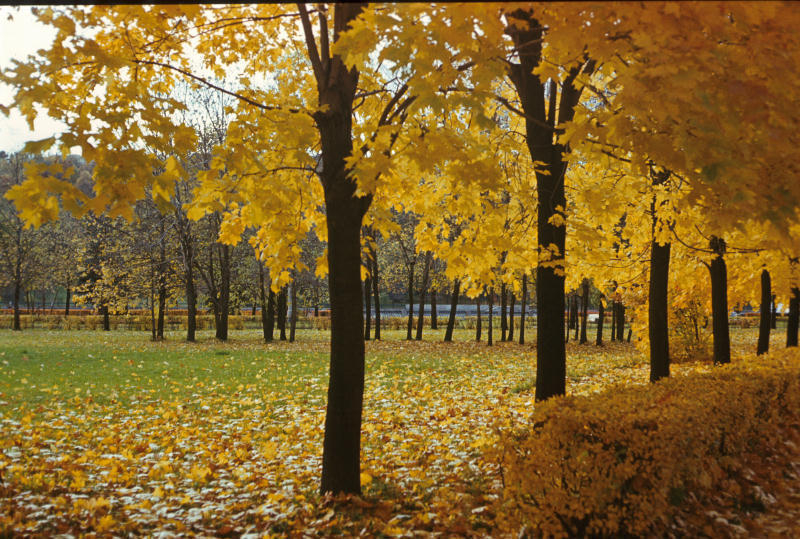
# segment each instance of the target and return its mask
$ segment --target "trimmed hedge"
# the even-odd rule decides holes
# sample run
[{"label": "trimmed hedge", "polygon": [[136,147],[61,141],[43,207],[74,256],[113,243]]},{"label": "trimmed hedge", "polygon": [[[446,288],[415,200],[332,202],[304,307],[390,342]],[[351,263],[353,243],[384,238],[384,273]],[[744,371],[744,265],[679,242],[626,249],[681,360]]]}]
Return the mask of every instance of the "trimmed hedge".
[{"label": "trimmed hedge", "polygon": [[538,404],[528,424],[500,430],[497,444],[488,449],[488,456],[501,464],[505,491],[496,510],[501,531],[516,535],[568,537],[581,536],[638,536],[657,533],[665,527],[687,493],[719,488],[721,481],[737,470],[744,455],[767,453],[777,431],[800,420],[800,350],[794,348],[714,369],[713,373],[674,377],[649,386],[620,387],[598,395],[557,398]]}]

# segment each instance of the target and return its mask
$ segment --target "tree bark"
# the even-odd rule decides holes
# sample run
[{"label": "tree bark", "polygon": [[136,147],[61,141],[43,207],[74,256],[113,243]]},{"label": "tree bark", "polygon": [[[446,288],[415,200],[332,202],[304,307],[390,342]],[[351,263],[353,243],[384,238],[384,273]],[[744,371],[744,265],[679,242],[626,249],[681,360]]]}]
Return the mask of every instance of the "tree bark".
[{"label": "tree bark", "polygon": [[438,329],[438,324],[437,301],[437,295],[435,290],[432,290],[430,295],[431,313],[431,329],[434,330]]},{"label": "tree bark", "polygon": [[587,332],[588,314],[589,290],[589,283],[587,279],[584,279],[582,285],[582,302],[581,319],[580,344],[584,344],[588,342]]},{"label": "tree bark", "polygon": [[[372,311],[371,302],[371,279],[368,275],[364,281],[364,293],[363,295],[364,299],[365,321],[365,328],[364,333],[366,341],[370,340],[371,336]],[[370,265],[368,261],[368,266]]]},{"label": "tree bark", "polygon": [[493,287],[489,289],[488,306],[488,316],[487,339],[487,346],[493,346],[493,318],[494,296],[494,291]]},{"label": "tree bark", "polygon": [[453,333],[454,329],[460,289],[460,282],[458,278],[453,281],[453,289],[451,297],[450,308],[447,325],[444,337],[444,342],[452,342]]},{"label": "tree bark", "polygon": [[414,271],[415,263],[411,262],[409,270],[408,283],[408,305],[409,313],[408,311],[407,333],[406,340],[412,340],[412,336],[414,317],[413,313],[414,309],[414,294],[413,290],[414,286]]},{"label": "tree bark", "polygon": [[288,293],[286,285],[279,292],[277,300],[277,324],[279,331],[279,339],[282,341],[287,341],[286,328],[288,305],[287,298]]},{"label": "tree bark", "polygon": [[709,267],[711,280],[712,308],[713,326],[712,325],[714,357],[714,364],[725,364],[730,363],[729,315],[727,297],[727,275],[726,264],[724,260],[725,248],[725,241],[713,235],[709,243],[711,248],[716,254]]},{"label": "tree bark", "polygon": [[611,324],[611,332],[610,339],[612,342],[616,340],[617,324],[617,316],[618,312],[616,300],[611,300],[611,313],[612,317]]},{"label": "tree bark", "polygon": [[297,319],[298,315],[297,300],[297,292],[296,288],[297,280],[295,275],[291,287],[291,316],[290,321],[289,342],[295,342],[296,330]]},{"label": "tree bark", "polygon": [[512,291],[509,295],[509,309],[508,326],[507,341],[514,342],[514,314],[515,300],[515,296]]},{"label": "tree bark", "polygon": [[570,338],[570,333],[572,318],[572,303],[571,298],[566,298],[566,302],[565,309],[566,309],[565,324],[566,324],[564,342],[567,343]]},{"label": "tree bark", "polygon": [[66,288],[65,310],[65,316],[69,316],[70,307],[71,293],[71,289],[68,285]]},{"label": "tree bark", "polygon": [[481,308],[480,295],[476,300],[477,311],[476,330],[476,339],[475,337],[476,342],[480,342],[481,338],[482,328],[482,323]]},{"label": "tree bark", "polygon": [[269,283],[267,283],[268,288],[267,295],[267,306],[264,333],[265,342],[272,342],[274,339],[275,319],[276,301],[276,296]]},{"label": "tree bark", "polygon": [[422,340],[424,320],[424,310],[429,277],[430,268],[432,256],[430,250],[426,254],[425,263],[423,270],[418,312],[419,310],[415,340]]},{"label": "tree bark", "polygon": [[598,306],[598,314],[597,327],[596,340],[595,342],[596,346],[603,346],[603,337],[604,315],[605,315],[603,301],[603,297],[601,296]]},{"label": "tree bark", "polygon": [[761,273],[761,296],[759,333],[757,345],[757,356],[767,352],[769,348],[769,344],[770,330],[772,326],[772,317],[771,302],[773,298],[771,288],[771,280],[770,275],[767,269],[763,269]]},{"label": "tree bark", "polygon": [[21,284],[19,279],[16,279],[14,284],[13,307],[13,331],[21,331],[20,306]]},{"label": "tree bark", "polygon": [[372,289],[374,304],[375,323],[374,338],[376,340],[380,340],[381,336],[381,317],[380,306],[379,279],[377,253],[370,247],[372,257]]},{"label": "tree bark", "polygon": [[273,339],[268,335],[268,312],[267,295],[265,289],[265,282],[264,267],[260,260],[259,263],[259,294],[261,310],[261,317],[263,337],[266,343]]},{"label": "tree bark", "polygon": [[624,334],[625,330],[625,305],[621,302],[617,302],[617,339],[620,343],[624,340],[625,336]]},{"label": "tree bark", "polygon": [[216,329],[216,338],[222,341],[226,341],[228,337],[229,303],[230,295],[230,254],[228,245],[220,245],[218,248],[220,259],[220,280],[219,299],[218,316],[219,320]]},{"label": "tree bark", "polygon": [[525,333],[527,298],[527,272],[522,275],[522,293],[520,305],[521,309],[519,329],[519,344],[523,345],[525,341]]},{"label": "tree bark", "polygon": [[164,340],[165,310],[166,312],[166,295],[167,291],[165,286],[159,286],[158,303],[158,310],[157,331],[156,340]]},{"label": "tree bark", "polygon": [[110,331],[110,318],[108,306],[104,304],[101,306],[101,310],[103,318],[103,331]]},{"label": "tree bark", "polygon": [[579,297],[576,292],[573,298],[573,308],[574,324],[573,326],[575,331],[574,336],[574,340],[579,340],[580,322],[580,318],[579,314],[580,312]]},{"label": "tree bark", "polygon": [[194,281],[193,266],[193,255],[191,251],[191,246],[187,255],[187,261],[185,269],[185,289],[187,300],[187,333],[186,340],[189,342],[195,342],[196,338],[197,312],[197,295]]},{"label": "tree bark", "polygon": [[649,288],[648,316],[650,351],[650,381],[655,382],[670,375],[670,364],[668,334],[668,284],[670,253],[671,247],[670,243],[659,245],[654,238],[651,244],[650,277]]},{"label": "tree bark", "polygon": [[771,329],[777,329],[777,311],[776,296],[774,293],[771,297],[771,323],[770,325]]},{"label": "tree bark", "polygon": [[501,342],[505,342],[507,338],[508,325],[507,316],[507,292],[505,283],[503,282],[501,285],[501,291],[500,295],[501,303],[501,310],[500,314],[501,322]]},{"label": "tree bark", "polygon": [[791,297],[789,303],[789,311],[787,323],[787,347],[794,347],[798,346],[798,329],[800,326],[800,289],[793,287],[791,290]]}]

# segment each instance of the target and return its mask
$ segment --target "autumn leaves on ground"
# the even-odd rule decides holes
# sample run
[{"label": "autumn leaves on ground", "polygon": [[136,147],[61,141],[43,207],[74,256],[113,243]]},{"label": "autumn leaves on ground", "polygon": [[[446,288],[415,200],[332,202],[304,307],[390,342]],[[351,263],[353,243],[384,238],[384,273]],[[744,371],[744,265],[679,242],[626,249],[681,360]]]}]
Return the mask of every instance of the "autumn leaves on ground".
[{"label": "autumn leaves on ground", "polygon": [[[408,342],[390,331],[382,342],[368,342],[363,441],[363,497],[334,501],[318,497],[327,371],[327,333],[303,331],[297,343],[264,346],[256,332],[236,331],[230,343],[220,344],[205,334],[199,344],[184,344],[176,334],[166,343],[149,343],[142,332],[33,331],[22,333],[0,332],[0,415],[1,531],[13,534],[154,533],[234,535],[249,533],[411,536],[415,531],[463,535],[503,535],[503,470],[496,457],[498,429],[513,429],[529,419],[533,410],[534,348],[510,343],[473,343],[466,332],[456,335],[456,343],[441,343],[435,331],[427,342]],[[791,530],[792,501],[797,502],[797,478],[786,475],[800,456],[791,442],[793,429],[789,426],[768,454],[744,456],[737,476],[721,478],[728,494],[714,496],[701,492],[681,492],[674,505],[679,515],[668,524],[674,533],[698,532],[733,535],[756,532],[762,526]],[[599,394],[612,401],[624,386],[646,385],[649,371],[646,357],[626,342],[600,346],[571,344],[568,349],[568,395]],[[734,366],[757,361],[750,351],[755,334],[750,330],[736,330]],[[715,369],[707,361],[677,364],[675,378],[704,376]]]}]

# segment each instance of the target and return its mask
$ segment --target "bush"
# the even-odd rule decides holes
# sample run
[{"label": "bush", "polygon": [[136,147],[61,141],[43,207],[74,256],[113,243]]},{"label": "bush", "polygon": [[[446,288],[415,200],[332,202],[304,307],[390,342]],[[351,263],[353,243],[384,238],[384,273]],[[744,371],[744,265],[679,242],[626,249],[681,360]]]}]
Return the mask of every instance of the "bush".
[{"label": "bush", "polygon": [[743,456],[766,450],[776,430],[800,419],[800,352],[796,347],[743,363],[716,368],[713,373],[666,379],[654,385],[626,387],[587,397],[559,397],[537,405],[528,425],[499,430],[499,441],[488,450],[488,456],[501,464],[505,488],[497,510],[502,533],[516,534],[523,528],[532,536],[635,536],[657,534],[666,525],[687,492],[701,492],[720,487],[721,481],[736,470]]}]

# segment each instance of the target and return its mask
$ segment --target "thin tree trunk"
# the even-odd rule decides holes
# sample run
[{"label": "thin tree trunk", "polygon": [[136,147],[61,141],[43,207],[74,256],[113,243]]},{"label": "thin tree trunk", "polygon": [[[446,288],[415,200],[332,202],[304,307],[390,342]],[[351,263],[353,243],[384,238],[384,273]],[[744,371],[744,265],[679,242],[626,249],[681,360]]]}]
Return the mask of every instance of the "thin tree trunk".
[{"label": "thin tree trunk", "polygon": [[260,260],[259,262],[259,294],[261,310],[262,331],[265,342],[272,340],[271,336],[268,336],[268,312],[267,295],[265,289],[265,282],[264,267]]},{"label": "thin tree trunk", "polygon": [[800,289],[793,287],[791,290],[791,297],[789,303],[789,311],[787,323],[787,347],[794,347],[798,346],[798,329],[800,326]]},{"label": "thin tree trunk", "polygon": [[776,296],[774,293],[771,297],[771,323],[770,325],[771,329],[777,329],[777,311]]},{"label": "thin tree trunk", "polygon": [[[371,306],[371,279],[368,275],[364,281],[364,293],[363,295],[364,299],[365,321],[365,329],[364,334],[367,341],[371,338],[372,309]],[[367,265],[370,265],[368,261]]]},{"label": "thin tree trunk", "polygon": [[218,247],[220,255],[220,272],[221,278],[219,294],[219,322],[216,331],[216,338],[222,341],[226,341],[228,337],[229,303],[230,293],[230,254],[228,245],[222,245]]},{"label": "thin tree trunk", "polygon": [[69,316],[70,307],[71,293],[71,289],[68,285],[66,288],[65,313],[65,316]]},{"label": "thin tree trunk", "polygon": [[567,343],[570,338],[570,332],[572,320],[572,303],[571,296],[565,300],[566,305],[565,306],[566,310],[565,323],[566,323],[565,332],[564,342]]},{"label": "thin tree trunk", "polygon": [[286,328],[288,305],[287,297],[288,295],[287,286],[284,286],[280,291],[278,295],[278,318],[277,323],[280,334],[279,339],[282,341],[287,341]]},{"label": "thin tree trunk", "polygon": [[596,342],[595,341],[596,346],[602,346],[603,344],[604,315],[605,315],[602,295],[599,300],[597,325]]},{"label": "thin tree trunk", "polygon": [[415,340],[422,340],[424,320],[424,314],[426,295],[427,291],[432,254],[429,250],[426,254],[425,263],[423,270],[421,289],[419,304],[419,312]]},{"label": "thin tree trunk", "polygon": [[520,317],[519,332],[519,344],[522,345],[525,343],[525,332],[527,300],[527,272],[522,275],[522,293],[520,305],[521,309]]},{"label": "thin tree trunk", "polygon": [[108,306],[104,304],[101,308],[102,313],[103,317],[103,330],[106,331],[110,331],[110,318]]},{"label": "thin tree trunk", "polygon": [[185,289],[187,300],[187,333],[186,340],[189,342],[195,342],[196,338],[197,316],[197,295],[194,281],[193,266],[193,248],[188,244],[184,250],[186,259],[185,264]]},{"label": "thin tree trunk", "polygon": [[761,297],[759,333],[757,345],[757,356],[767,352],[769,348],[769,341],[772,318],[771,303],[773,297],[771,289],[771,280],[770,275],[767,269],[763,269],[761,273]]},{"label": "thin tree trunk", "polygon": [[580,344],[584,344],[588,342],[587,332],[588,316],[589,288],[589,283],[587,279],[584,279],[582,285],[582,302],[581,319]]},{"label": "thin tree trunk", "polygon": [[447,325],[444,337],[444,342],[452,342],[459,296],[460,290],[460,280],[456,278],[453,282],[453,289],[451,297],[450,308]]},{"label": "thin tree trunk", "polygon": [[409,313],[408,311],[407,333],[406,340],[412,340],[412,336],[414,317],[413,313],[414,309],[414,295],[413,291],[414,279],[414,271],[415,263],[411,262],[409,270],[408,283],[408,305]]},{"label": "thin tree trunk", "polygon": [[159,286],[158,303],[158,312],[157,331],[156,340],[164,340],[165,310],[166,312],[166,296],[167,292],[165,286]]},{"label": "thin tree trunk", "polygon": [[372,288],[375,318],[374,340],[380,340],[381,336],[381,317],[380,306],[379,279],[377,253],[370,247],[372,255],[371,257],[372,261]]},{"label": "thin tree trunk", "polygon": [[727,271],[724,259],[725,245],[724,239],[712,236],[710,243],[711,250],[718,254],[712,261],[709,268],[711,277],[712,309],[713,324],[712,329],[713,336],[714,364],[725,364],[730,363],[730,349],[729,318],[727,296]]},{"label": "thin tree trunk", "polygon": [[574,327],[574,340],[579,340],[580,322],[580,315],[579,317],[580,310],[579,301],[579,297],[576,293],[573,297],[573,305]]},{"label": "thin tree trunk", "polygon": [[476,300],[477,311],[476,330],[476,336],[475,338],[476,342],[480,342],[481,338],[482,328],[482,324],[481,307],[480,296],[478,296]]},{"label": "thin tree trunk", "polygon": [[515,295],[512,291],[509,295],[509,307],[508,328],[507,341],[513,342],[514,338],[514,315],[515,299]]},{"label": "thin tree trunk", "polygon": [[611,332],[610,339],[612,342],[616,340],[617,328],[617,317],[618,313],[617,304],[616,300],[612,300],[610,305],[612,318],[611,325]]},{"label": "thin tree trunk", "polygon": [[13,330],[17,331],[21,331],[20,308],[20,304],[21,286],[20,279],[15,279],[14,287],[13,308]]},{"label": "thin tree trunk", "polygon": [[493,346],[493,318],[494,296],[494,291],[493,287],[489,289],[488,308],[488,317],[487,346]]},{"label": "thin tree trunk", "polygon": [[435,290],[431,290],[431,298],[430,302],[431,306],[431,329],[434,330],[438,329],[438,324],[437,301],[437,295]]},{"label": "thin tree trunk", "polygon": [[617,302],[617,340],[621,343],[624,339],[625,323],[625,308],[623,302]]},{"label": "thin tree trunk", "polygon": [[298,315],[297,296],[297,280],[295,275],[291,287],[291,316],[290,321],[289,342],[295,342],[296,330],[297,319]]},{"label": "thin tree trunk", "polygon": [[275,319],[276,301],[276,296],[269,283],[267,283],[268,287],[267,296],[267,300],[266,325],[264,331],[264,337],[266,342],[272,342],[274,339]]},{"label": "thin tree trunk", "polygon": [[507,292],[505,283],[503,282],[501,285],[501,292],[500,296],[501,302],[501,310],[500,314],[501,322],[501,342],[505,342],[507,338],[508,325],[507,316]]},{"label": "thin tree trunk", "polygon": [[671,244],[667,243],[660,245],[653,239],[651,246],[650,277],[649,288],[648,320],[650,348],[650,381],[655,382],[670,375],[670,364],[668,334],[668,287],[669,267]]}]

